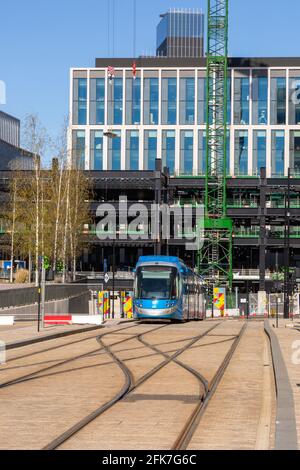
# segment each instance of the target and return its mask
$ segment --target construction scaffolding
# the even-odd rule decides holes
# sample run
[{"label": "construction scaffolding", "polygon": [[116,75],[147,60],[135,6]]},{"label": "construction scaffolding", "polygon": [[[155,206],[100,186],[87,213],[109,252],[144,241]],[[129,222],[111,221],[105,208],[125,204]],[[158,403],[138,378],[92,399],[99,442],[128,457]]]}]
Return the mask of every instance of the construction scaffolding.
[{"label": "construction scaffolding", "polygon": [[232,264],[232,220],[227,216],[226,189],[227,147],[227,98],[228,18],[228,0],[208,0],[207,65],[206,92],[206,168],[205,201],[204,245],[198,256],[198,266],[200,274],[208,279],[210,286],[223,286],[231,288],[233,279]]}]

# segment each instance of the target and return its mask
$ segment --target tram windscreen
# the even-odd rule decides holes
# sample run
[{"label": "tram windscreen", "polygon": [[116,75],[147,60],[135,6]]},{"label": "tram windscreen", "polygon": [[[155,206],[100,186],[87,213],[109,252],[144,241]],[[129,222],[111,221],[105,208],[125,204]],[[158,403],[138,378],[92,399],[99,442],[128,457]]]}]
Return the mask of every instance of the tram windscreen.
[{"label": "tram windscreen", "polygon": [[139,299],[166,300],[176,300],[179,296],[179,277],[177,268],[160,266],[145,266],[137,269],[135,292],[135,297]]}]

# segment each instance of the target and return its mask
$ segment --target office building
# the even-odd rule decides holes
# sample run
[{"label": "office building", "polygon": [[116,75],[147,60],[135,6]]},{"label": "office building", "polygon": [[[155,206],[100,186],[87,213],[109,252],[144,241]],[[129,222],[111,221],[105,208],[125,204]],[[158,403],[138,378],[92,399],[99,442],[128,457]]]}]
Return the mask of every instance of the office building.
[{"label": "office building", "polygon": [[177,58],[198,58],[204,56],[204,15],[202,11],[187,9],[171,9],[166,13],[161,15],[161,19],[157,27],[157,56]]}]

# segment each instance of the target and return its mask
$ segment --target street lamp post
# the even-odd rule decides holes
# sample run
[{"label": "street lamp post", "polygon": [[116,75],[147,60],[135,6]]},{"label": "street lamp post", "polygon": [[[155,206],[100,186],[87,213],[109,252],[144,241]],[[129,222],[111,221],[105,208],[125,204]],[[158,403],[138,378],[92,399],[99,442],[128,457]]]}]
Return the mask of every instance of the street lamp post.
[{"label": "street lamp post", "polygon": [[[115,314],[115,238],[113,241],[113,284],[112,288],[113,292],[112,307],[112,317],[114,320]],[[103,135],[108,139],[114,139],[118,137],[118,134],[111,129],[107,129],[107,131],[105,131]]]},{"label": "street lamp post", "polygon": [[285,239],[284,244],[285,248],[284,273],[284,318],[289,320],[290,312],[290,296],[291,292],[290,285],[290,182],[291,172],[289,167],[288,172],[288,184],[287,189],[285,195],[285,234],[284,232]]},{"label": "street lamp post", "polygon": [[113,241],[113,271],[112,288],[113,292],[112,305],[112,317],[114,320],[115,316],[115,238]]}]

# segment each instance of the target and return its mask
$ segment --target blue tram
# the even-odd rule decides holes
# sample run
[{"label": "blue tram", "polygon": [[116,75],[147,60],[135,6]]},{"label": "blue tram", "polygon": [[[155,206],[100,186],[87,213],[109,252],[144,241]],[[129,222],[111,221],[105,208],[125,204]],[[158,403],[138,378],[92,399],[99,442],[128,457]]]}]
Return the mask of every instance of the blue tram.
[{"label": "blue tram", "polygon": [[134,291],[133,311],[135,319],[146,320],[152,320],[156,319],[184,321],[193,320],[203,320],[205,317],[205,290],[202,278],[196,274],[189,268],[178,257],[158,256],[146,256],[139,259],[135,270]]}]

